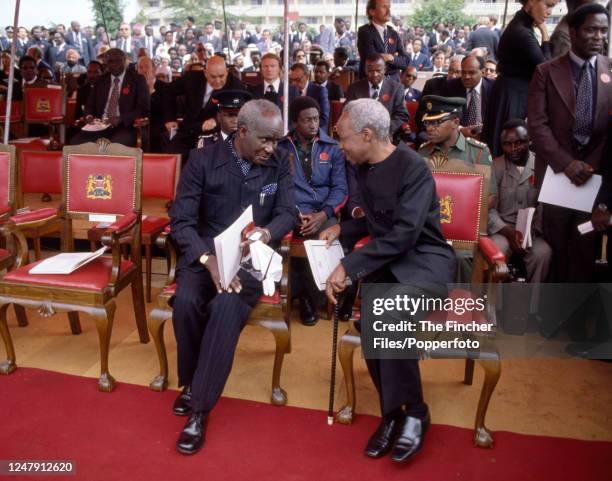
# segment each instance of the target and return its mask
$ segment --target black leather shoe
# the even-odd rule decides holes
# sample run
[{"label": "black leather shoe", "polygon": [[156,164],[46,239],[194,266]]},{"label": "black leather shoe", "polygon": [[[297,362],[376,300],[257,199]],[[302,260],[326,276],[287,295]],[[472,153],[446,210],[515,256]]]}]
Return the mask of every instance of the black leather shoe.
[{"label": "black leather shoe", "polygon": [[405,462],[422,448],[425,434],[430,424],[430,416],[428,411],[426,415],[423,419],[410,416],[406,416],[401,425],[398,436],[391,452],[391,457],[393,461],[400,462]]},{"label": "black leather shoe", "polygon": [[317,310],[314,304],[309,298],[305,297],[300,297],[300,316],[302,324],[306,326],[313,326],[319,321]]},{"label": "black leather shoe", "polygon": [[387,419],[383,418],[379,426],[375,432],[370,438],[364,451],[364,454],[369,457],[375,458],[379,458],[388,453],[392,446],[403,423],[403,418]]},{"label": "black leather shoe", "polygon": [[192,395],[190,386],[185,386],[175,401],[173,407],[173,413],[178,416],[186,416],[190,414],[192,410],[191,407],[191,399]]},{"label": "black leather shoe", "polygon": [[203,447],[205,439],[205,435],[208,422],[208,414],[203,412],[193,412],[189,417],[177,441],[176,446],[177,451],[183,454],[194,454],[200,450]]}]

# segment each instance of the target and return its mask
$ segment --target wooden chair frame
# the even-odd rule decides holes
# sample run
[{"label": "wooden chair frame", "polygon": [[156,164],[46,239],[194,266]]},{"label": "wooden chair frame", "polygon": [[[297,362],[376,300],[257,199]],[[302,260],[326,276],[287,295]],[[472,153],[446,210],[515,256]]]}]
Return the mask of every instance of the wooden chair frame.
[{"label": "wooden chair frame", "polygon": [[[68,209],[68,160],[70,155],[128,156],[136,158],[134,190],[134,212],[125,215],[108,228],[102,239],[103,244],[111,247],[112,257],[111,273],[107,286],[101,290],[81,289],[69,287],[57,287],[7,281],[5,277],[0,283],[0,331],[7,353],[7,360],[0,365],[0,372],[6,374],[16,370],[15,352],[7,325],[7,309],[10,304],[35,309],[44,317],[49,317],[59,312],[67,312],[73,334],[79,334],[81,330],[79,312],[88,313],[94,319],[99,337],[101,370],[98,386],[100,391],[111,392],[116,383],[108,368],[108,355],[116,304],[114,299],[121,290],[131,285],[136,320],[140,341],[145,344],[149,339],[146,324],[142,279],[140,251],[140,223],[142,168],[142,152],[138,149],[110,143],[104,138],[97,142],[65,147],[63,154],[63,204],[58,215],[27,223],[27,228],[37,228],[60,217],[63,221],[62,246],[64,251],[73,250],[72,219],[88,219],[90,213],[73,212]],[[21,230],[24,226],[18,226],[13,222],[8,222],[0,228],[5,234],[13,236],[17,244],[17,269],[27,263],[28,253],[27,242]],[[132,265],[127,272],[121,272],[121,244],[132,244]]]},{"label": "wooden chair frame", "polygon": [[[478,242],[453,241],[453,247],[460,249],[470,249],[474,254],[474,266],[472,282],[481,283],[483,279],[481,273],[486,262],[488,282],[488,293],[487,319],[496,324],[495,315],[496,292],[495,283],[507,280],[508,270],[504,258],[499,253],[495,245],[486,235],[490,178],[490,168],[481,165],[469,166],[461,161],[451,160],[433,169],[434,174],[438,172],[451,173],[459,175],[480,175],[482,179],[478,228],[479,229]],[[477,358],[466,358],[463,384],[472,385],[475,361],[484,369],[485,377],[480,396],[475,421],[474,445],[488,449],[493,446],[492,432],[484,425],[486,413],[493,392],[501,375],[501,365],[499,353],[495,347],[484,338]],[[339,341],[338,354],[344,375],[347,403],[336,413],[336,420],[342,424],[351,424],[355,415],[356,397],[353,362],[355,348],[362,346],[360,334],[355,326],[355,319],[351,319],[349,328]],[[444,358],[432,352],[430,358]]]},{"label": "wooden chair frame", "polygon": [[[283,272],[280,285],[280,304],[265,304],[260,302],[254,307],[246,325],[256,325],[267,329],[274,335],[276,346],[272,377],[271,404],[281,406],[287,404],[287,395],[280,385],[280,379],[284,355],[290,353],[290,316],[288,300],[290,296],[288,255],[290,247],[290,235],[281,242],[280,252],[283,258]],[[158,305],[150,313],[148,323],[149,330],[155,344],[160,364],[160,372],[150,384],[150,388],[155,391],[164,391],[168,384],[168,362],[163,333],[165,322],[172,317],[172,308],[169,303],[174,293],[166,288],[158,297]],[[157,238],[158,247],[166,249],[169,255],[169,274],[166,287],[174,286],[175,281],[177,254],[176,250],[168,238],[168,230]]]}]

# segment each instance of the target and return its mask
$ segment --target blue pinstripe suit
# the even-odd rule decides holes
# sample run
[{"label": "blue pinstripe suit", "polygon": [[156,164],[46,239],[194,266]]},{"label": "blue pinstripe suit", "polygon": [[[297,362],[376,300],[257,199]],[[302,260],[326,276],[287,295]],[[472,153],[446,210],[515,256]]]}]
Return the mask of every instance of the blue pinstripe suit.
[{"label": "blue pinstripe suit", "polygon": [[[283,236],[295,227],[295,205],[292,179],[286,158],[276,153],[262,165],[253,165],[245,177],[232,155],[226,142],[218,142],[203,149],[193,150],[180,180],[175,200],[170,211],[173,239],[180,251],[178,266],[176,294],[173,305],[173,323],[178,350],[179,386],[192,385],[192,410],[210,412],[221,394],[230,371],[238,338],[252,308],[257,302],[262,292],[261,283],[243,271],[239,272],[242,288],[240,293],[217,293],[209,273],[199,262],[199,258],[204,252],[214,253],[214,238],[236,220],[245,208],[252,204],[255,224],[269,229],[273,243],[278,243]],[[276,184],[276,191],[272,193],[270,186]],[[264,185],[267,195],[261,196]]]}]

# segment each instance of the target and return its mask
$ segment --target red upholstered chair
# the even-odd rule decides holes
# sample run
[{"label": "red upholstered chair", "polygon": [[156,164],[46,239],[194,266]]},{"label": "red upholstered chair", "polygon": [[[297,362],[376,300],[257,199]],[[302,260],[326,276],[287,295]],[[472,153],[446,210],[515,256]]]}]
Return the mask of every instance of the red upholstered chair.
[{"label": "red upholstered chair", "polygon": [[[96,220],[94,216],[104,215],[116,219],[106,230],[102,240],[111,250],[111,256],[100,257],[68,275],[38,275],[29,273],[30,269],[39,262],[27,264],[27,244],[19,226],[8,221],[3,227],[17,240],[17,264],[15,269],[7,273],[0,282],[0,330],[6,349],[8,358],[3,364],[5,373],[14,370],[16,365],[15,355],[6,320],[7,307],[11,304],[37,309],[40,314],[47,317],[61,311],[67,312],[73,334],[81,333],[78,311],[88,313],[94,319],[99,337],[101,372],[98,384],[100,391],[113,391],[115,382],[108,369],[108,354],[116,305],[115,298],[124,287],[131,286],[135,315],[141,343],[148,342],[142,283],[140,251],[140,225],[142,162],[141,150],[110,143],[102,138],[95,144],[91,143],[65,147],[63,153],[63,202],[60,213],[39,221],[34,213],[30,216],[28,228],[37,228],[60,217],[63,221],[62,245],[65,251],[73,251],[72,224],[74,220]],[[131,244],[131,259],[122,260],[120,244]]]},{"label": "red upholstered chair", "polygon": [[[13,126],[22,123],[22,111],[23,107],[21,101],[14,101],[14,99],[11,103],[10,124],[11,131],[13,130]],[[0,100],[0,131],[3,137],[5,123],[6,119],[6,115],[7,100]]]},{"label": "red upholstered chair", "polygon": [[241,76],[241,79],[244,84],[248,86],[254,86],[259,84],[263,82],[263,77],[261,73],[262,72],[243,72]]},{"label": "red upholstered chair", "polygon": [[[177,154],[143,154],[143,186],[142,195],[144,199],[160,199],[168,203],[174,199],[181,166],[181,156]],[[146,295],[146,302],[151,302],[152,246],[158,236],[169,223],[169,218],[149,215],[145,207],[143,211],[142,228],[142,243],[145,248]]]},{"label": "red upholstered chair", "polygon": [[419,101],[409,101],[411,102],[406,102],[406,107],[410,115],[410,120],[409,124],[411,131],[412,132],[416,133],[417,131],[416,118],[416,113],[418,109],[419,105]]},{"label": "red upholstered chair", "polygon": [[29,87],[24,90],[24,120],[27,127],[32,124],[43,124],[49,126],[49,135],[53,142],[58,142],[63,145],[65,141],[66,94],[65,90],[62,86],[50,85],[46,87]]},{"label": "red upholstered chair", "polygon": [[[469,251],[474,257],[472,287],[475,291],[485,278],[488,283],[487,298],[487,309],[485,313],[475,313],[470,316],[448,318],[460,322],[496,323],[495,315],[496,283],[507,280],[508,272],[504,255],[486,235],[490,178],[490,167],[480,165],[470,166],[459,160],[450,160],[440,166],[432,168],[438,196],[440,198],[441,224],[444,235],[456,251]],[[501,374],[501,365],[498,350],[485,338],[481,340],[481,348],[476,357],[467,357],[465,352],[458,351],[439,350],[423,353],[423,357],[434,358],[457,358],[466,357],[464,383],[471,386],[475,361],[484,368],[485,375],[476,415],[475,426],[474,445],[481,447],[492,447],[493,443],[492,433],[483,425],[491,396]],[[356,401],[353,367],[353,358],[354,350],[361,345],[360,335],[352,319],[349,329],[340,339],[338,352],[344,375],[348,403],[335,416],[340,423],[350,424],[354,417]],[[469,298],[474,296],[471,291],[455,288],[448,295],[452,298]],[[444,322],[450,314],[433,312],[427,318],[433,322]],[[359,242],[354,248],[360,248],[368,242],[368,237]]]},{"label": "red upholstered chair", "polygon": [[343,90],[343,92],[347,92],[350,84],[353,83],[355,75],[355,71],[346,69],[338,73],[333,73],[330,79],[341,86]]},{"label": "red upholstered chair", "polygon": [[[24,195],[31,194],[38,194],[49,195],[54,194],[58,196],[57,203],[50,209],[55,210],[60,206],[59,196],[62,192],[62,151],[22,150],[19,155],[19,192],[20,198],[19,203],[20,207],[28,206],[24,200]],[[58,218],[57,222],[47,224],[39,228],[34,228],[27,230],[23,230],[24,237],[33,239],[35,260],[41,259],[41,249],[40,238],[51,234],[60,232],[62,223]]]},{"label": "red upholstered chair", "polygon": [[[273,296],[262,296],[259,302],[251,312],[247,325],[254,325],[268,329],[274,335],[276,346],[272,377],[271,403],[280,406],[287,404],[287,395],[280,385],[280,379],[284,355],[290,353],[290,316],[288,300],[290,296],[289,291],[289,265],[288,258],[291,235],[289,234],[282,241],[280,251],[283,258],[283,272],[280,284]],[[172,308],[169,302],[176,291],[175,272],[177,253],[169,238],[170,227],[167,227],[164,233],[158,237],[157,245],[168,250],[170,270],[166,286],[158,297],[157,307],[151,311],[148,321],[149,330],[156,347],[160,364],[160,374],[150,383],[150,388],[155,391],[162,391],[166,389],[168,384],[168,363],[163,334],[164,325],[167,320],[172,318]]]},{"label": "red upholstered chair", "polygon": [[331,101],[330,106],[330,113],[329,132],[330,136],[334,134],[337,123],[342,113],[343,105],[344,107],[344,102],[340,101]]}]

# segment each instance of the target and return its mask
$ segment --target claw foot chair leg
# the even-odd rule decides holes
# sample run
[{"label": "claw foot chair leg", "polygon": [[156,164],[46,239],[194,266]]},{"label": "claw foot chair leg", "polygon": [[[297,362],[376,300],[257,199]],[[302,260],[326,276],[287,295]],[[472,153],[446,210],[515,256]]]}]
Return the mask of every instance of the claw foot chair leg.
[{"label": "claw foot chair leg", "polygon": [[155,345],[160,366],[160,372],[149,385],[150,389],[155,391],[162,392],[168,387],[168,366],[167,355],[163,336],[164,326],[167,319],[172,317],[171,312],[163,309],[154,309],[150,314],[148,322],[148,329]]},{"label": "claw foot chair leg", "polygon": [[92,314],[95,320],[99,338],[100,352],[101,373],[98,383],[99,390],[103,392],[111,392],[115,386],[115,380],[109,372],[108,365],[109,349],[114,317],[116,306],[114,301],[109,301],[103,308],[95,310]]},{"label": "claw foot chair leg", "polygon": [[0,335],[3,341],[6,353],[7,359],[1,362],[0,363],[0,374],[8,375],[16,370],[16,360],[14,348],[7,322],[7,311],[10,304],[5,304],[0,307]]},{"label": "claw foot chair leg", "polygon": [[493,441],[492,432],[485,427],[485,419],[487,408],[493,392],[497,384],[501,374],[501,363],[499,359],[489,360],[479,360],[478,362],[483,368],[485,372],[485,376],[479,401],[475,424],[474,444],[479,447],[486,448],[493,448]]}]

